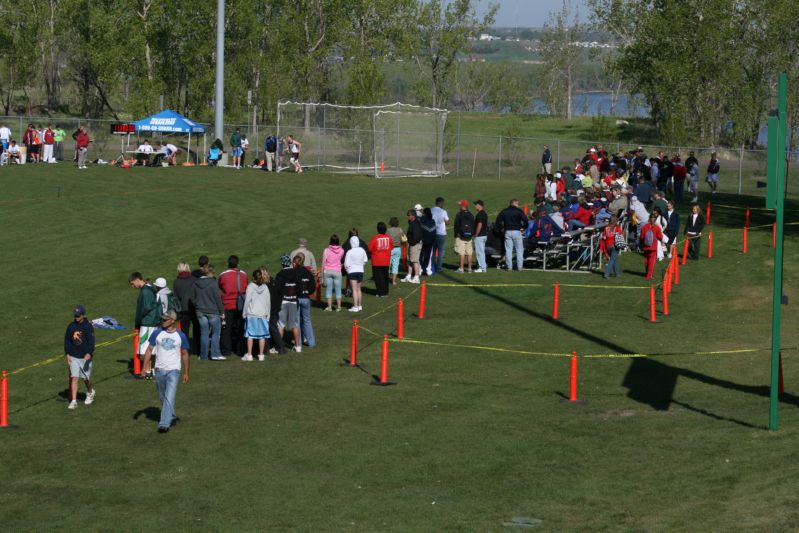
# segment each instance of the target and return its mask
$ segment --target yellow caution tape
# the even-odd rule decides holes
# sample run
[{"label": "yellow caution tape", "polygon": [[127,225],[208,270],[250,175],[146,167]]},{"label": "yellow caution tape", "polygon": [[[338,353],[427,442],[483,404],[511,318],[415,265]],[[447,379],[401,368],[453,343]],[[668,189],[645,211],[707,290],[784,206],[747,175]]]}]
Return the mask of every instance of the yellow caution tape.
[{"label": "yellow caution tape", "polygon": [[[22,368],[17,369],[9,373],[9,375],[17,374],[36,367],[43,366],[64,358],[64,354],[60,354],[58,355]],[[135,332],[110,341],[106,341],[95,345],[95,349],[112,345],[134,336]]]}]

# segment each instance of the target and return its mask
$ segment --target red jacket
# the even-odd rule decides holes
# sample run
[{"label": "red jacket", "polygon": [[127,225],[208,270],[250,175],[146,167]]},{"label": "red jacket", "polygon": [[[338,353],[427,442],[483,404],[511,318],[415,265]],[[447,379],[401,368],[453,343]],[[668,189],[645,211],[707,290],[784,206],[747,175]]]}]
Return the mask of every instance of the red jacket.
[{"label": "red jacket", "polygon": [[54,143],[54,137],[55,135],[52,129],[49,128],[45,130],[44,135],[44,144],[50,145]]},{"label": "red jacket", "polygon": [[[641,228],[640,235],[641,246],[644,251],[657,251],[657,243],[663,239],[663,234],[661,228],[655,224],[647,223]],[[653,232],[654,236],[653,242],[651,246],[644,246],[644,240],[646,233],[650,228]]]},{"label": "red jacket", "polygon": [[391,253],[393,246],[392,238],[385,234],[376,234],[371,240],[368,245],[368,248],[371,254],[371,259],[373,266],[382,267],[389,266]]},{"label": "red jacket", "polygon": [[[236,310],[236,302],[238,294],[246,294],[247,284],[247,275],[243,270],[237,269],[229,269],[220,274],[218,282],[221,292],[222,301],[225,310]],[[238,289],[237,288],[237,273],[239,278]]]},{"label": "red jacket", "polygon": [[592,216],[593,216],[593,212],[589,209],[587,209],[581,205],[580,205],[577,210],[573,217],[581,222],[586,225],[590,225]]},{"label": "red jacket", "polygon": [[88,134],[82,131],[77,134],[76,140],[76,148],[88,148],[90,140]]}]

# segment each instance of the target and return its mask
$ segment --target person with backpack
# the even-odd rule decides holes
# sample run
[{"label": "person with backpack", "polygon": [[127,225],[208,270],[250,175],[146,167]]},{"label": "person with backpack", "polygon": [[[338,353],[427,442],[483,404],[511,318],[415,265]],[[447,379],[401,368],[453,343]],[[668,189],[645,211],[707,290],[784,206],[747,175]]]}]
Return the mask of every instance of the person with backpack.
[{"label": "person with backpack", "polygon": [[472,273],[472,264],[473,246],[472,242],[474,235],[475,223],[475,219],[472,213],[468,210],[469,202],[464,199],[459,202],[460,209],[455,218],[454,224],[455,242],[454,250],[459,255],[459,267],[457,272],[464,273],[464,259],[466,263],[466,272]]},{"label": "person with backpack", "polygon": [[161,307],[161,314],[165,313],[169,310],[174,310],[177,312],[175,308],[175,298],[173,293],[167,286],[166,278],[160,277],[155,280],[153,285],[157,290],[156,297],[158,302]]},{"label": "person with backpack", "polygon": [[645,265],[646,279],[650,280],[653,278],[659,244],[664,238],[662,230],[653,220],[658,213],[653,213],[653,216],[641,227],[640,234],[640,246],[643,252]]},{"label": "person with backpack", "polygon": [[[138,330],[139,343],[138,348],[138,355],[143,362],[144,356],[148,346],[148,342],[150,337],[160,325],[161,308],[156,295],[157,291],[149,281],[145,280],[140,272],[132,272],[128,279],[130,286],[139,290],[135,317],[134,322],[134,329]],[[146,365],[142,369],[143,374],[148,379],[152,379],[152,368]]]},{"label": "person with backpack", "polygon": [[608,262],[603,275],[603,279],[608,279],[613,273],[617,278],[622,275],[617,263],[617,259],[620,252],[626,250],[627,246],[621,226],[618,223],[618,216],[612,215],[608,224],[603,230],[600,242],[600,250]]},{"label": "person with backpack", "polygon": [[717,189],[718,182],[720,169],[720,163],[717,157],[717,153],[713,152],[711,155],[711,159],[708,165],[707,170],[706,182],[707,182],[711,190],[711,194],[715,194]]},{"label": "person with backpack", "polygon": [[268,172],[277,171],[276,162],[277,142],[277,138],[270,132],[267,136],[265,140],[264,146],[266,165],[266,169]]}]

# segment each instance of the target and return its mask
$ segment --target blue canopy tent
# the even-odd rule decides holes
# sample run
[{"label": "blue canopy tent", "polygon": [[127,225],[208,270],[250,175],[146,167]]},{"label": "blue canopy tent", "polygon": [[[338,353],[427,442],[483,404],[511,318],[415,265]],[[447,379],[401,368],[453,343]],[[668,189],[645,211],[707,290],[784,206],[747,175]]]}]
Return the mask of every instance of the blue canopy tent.
[{"label": "blue canopy tent", "polygon": [[189,119],[170,109],[166,109],[147,118],[134,122],[137,132],[151,132],[188,134],[189,138],[188,140],[187,163],[190,157],[191,137],[192,134],[206,133],[206,128],[202,125],[197,123]]}]

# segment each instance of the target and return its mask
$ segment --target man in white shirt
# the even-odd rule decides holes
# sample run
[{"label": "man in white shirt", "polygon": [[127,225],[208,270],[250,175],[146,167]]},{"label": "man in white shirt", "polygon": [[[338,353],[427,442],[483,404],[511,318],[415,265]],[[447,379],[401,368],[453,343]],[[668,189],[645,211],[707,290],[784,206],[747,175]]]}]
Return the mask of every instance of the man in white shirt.
[{"label": "man in white shirt", "polygon": [[0,146],[3,152],[7,151],[10,144],[11,134],[11,130],[4,124],[0,126]]},{"label": "man in white shirt", "polygon": [[[147,349],[144,356],[144,369],[149,366],[154,350],[157,356],[154,368],[154,376],[162,405],[158,433],[167,433],[171,427],[177,423],[179,419],[175,414],[174,409],[177,389],[181,374],[181,362],[183,369],[182,380],[184,384],[189,382],[189,343],[187,337],[182,331],[178,331],[176,323],[177,317],[175,310],[169,310],[161,315],[161,327],[156,329],[154,334],[149,337]],[[143,369],[141,378],[146,377]]]},{"label": "man in white shirt", "polygon": [[142,144],[137,147],[136,165],[147,166],[149,163],[150,155],[154,153],[153,146],[149,142],[149,140],[145,139]]},{"label": "man in white shirt", "polygon": [[12,140],[8,148],[4,153],[8,154],[6,164],[15,163],[20,163],[21,154],[20,149],[16,142],[17,141]]},{"label": "man in white shirt", "polygon": [[431,262],[433,266],[433,273],[437,273],[443,271],[443,261],[446,243],[447,231],[447,226],[449,219],[447,212],[443,209],[444,201],[443,197],[437,197],[435,201],[435,206],[431,208],[432,217],[436,224],[436,241],[434,245],[431,258]]},{"label": "man in white shirt", "polygon": [[167,159],[170,165],[176,165],[176,158],[179,151],[177,147],[174,144],[168,143],[166,144],[167,152]]}]

